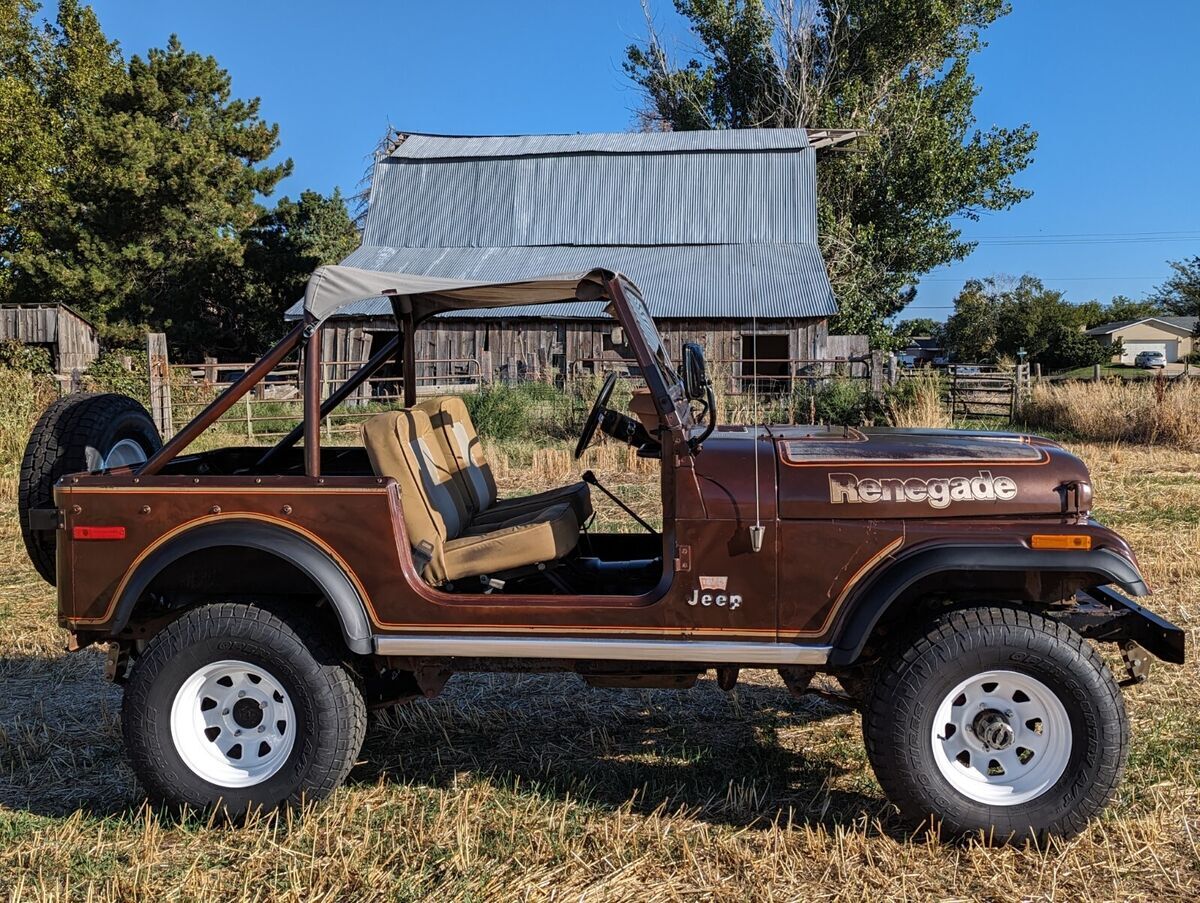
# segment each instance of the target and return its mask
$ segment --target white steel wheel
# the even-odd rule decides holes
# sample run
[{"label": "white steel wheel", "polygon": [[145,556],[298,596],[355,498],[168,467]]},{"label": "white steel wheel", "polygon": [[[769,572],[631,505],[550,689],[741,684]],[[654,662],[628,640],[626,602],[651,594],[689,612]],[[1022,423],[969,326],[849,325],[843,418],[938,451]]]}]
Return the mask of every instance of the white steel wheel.
[{"label": "white steel wheel", "polygon": [[244,788],[259,784],[277,774],[292,753],[297,730],[295,707],[282,685],[266,668],[240,660],[221,660],[205,665],[194,672],[183,682],[172,703],[170,718],[171,739],[181,759],[199,778],[221,787]]},{"label": "white steel wheel", "polygon": [[1062,700],[1045,684],[1028,674],[1010,670],[988,670],[962,681],[945,695],[934,716],[931,734],[933,757],[938,769],[953,789],[974,802],[992,806],[1013,806],[1032,801],[1054,786],[1067,769],[1072,749],[1072,727]]},{"label": "white steel wheel", "polygon": [[104,457],[101,463],[101,469],[107,469],[144,463],[147,459],[146,451],[137,440],[129,438],[125,438],[117,442]]}]

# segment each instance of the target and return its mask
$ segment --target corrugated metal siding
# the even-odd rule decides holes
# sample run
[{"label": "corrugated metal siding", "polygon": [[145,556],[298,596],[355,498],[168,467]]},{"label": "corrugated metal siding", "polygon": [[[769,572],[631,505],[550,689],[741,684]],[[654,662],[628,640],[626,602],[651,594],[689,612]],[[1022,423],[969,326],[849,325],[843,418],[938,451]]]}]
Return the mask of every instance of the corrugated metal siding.
[{"label": "corrugated metal siding", "polygon": [[729,129],[696,131],[506,136],[465,136],[408,135],[389,155],[398,158],[423,159],[498,156],[518,156],[581,153],[653,153],[695,151],[724,151],[809,148],[810,143],[805,129]]},{"label": "corrugated metal siding", "polygon": [[365,244],[398,247],[493,247],[555,245],[635,245],[789,243],[817,241],[815,155],[814,150],[749,153],[704,153],[457,159],[452,161],[382,160],[375,168],[373,198],[362,240]]},{"label": "corrugated metal siding", "polygon": [[[750,317],[753,298],[760,318],[815,318],[831,316],[837,310],[818,247],[810,244],[755,245],[639,247],[360,248],[343,262],[347,265],[385,271],[492,281],[514,281],[548,273],[582,271],[601,266],[627,274],[642,290],[653,317]],[[596,317],[603,305],[578,303],[450,313],[441,316],[550,317]],[[389,316],[391,304],[378,297],[349,305],[336,316]],[[300,316],[299,303],[288,311],[289,320]]]}]

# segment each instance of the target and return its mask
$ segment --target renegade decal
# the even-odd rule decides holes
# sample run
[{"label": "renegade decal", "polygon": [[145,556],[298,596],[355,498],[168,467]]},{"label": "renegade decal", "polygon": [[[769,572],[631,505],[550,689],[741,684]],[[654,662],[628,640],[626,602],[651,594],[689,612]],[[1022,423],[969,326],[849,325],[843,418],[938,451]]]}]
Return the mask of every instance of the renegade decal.
[{"label": "renegade decal", "polygon": [[960,476],[928,479],[860,478],[851,473],[834,473],[829,475],[830,504],[891,502],[904,503],[926,503],[934,509],[944,509],[954,502],[981,501],[1008,501],[1016,497],[1018,489],[1015,480],[1005,476],[993,477],[990,471],[980,470],[976,476]]}]

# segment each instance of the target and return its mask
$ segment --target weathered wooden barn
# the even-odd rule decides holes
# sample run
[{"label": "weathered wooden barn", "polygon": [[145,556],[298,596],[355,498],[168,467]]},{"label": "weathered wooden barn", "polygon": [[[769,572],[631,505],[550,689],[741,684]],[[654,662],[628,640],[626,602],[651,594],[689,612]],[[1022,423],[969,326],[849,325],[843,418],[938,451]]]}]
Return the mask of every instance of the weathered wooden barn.
[{"label": "weathered wooden barn", "polygon": [[[687,339],[704,341],[710,362],[732,374],[751,376],[745,361],[756,358],[759,376],[783,376],[829,356],[827,321],[837,308],[817,242],[816,150],[850,141],[857,133],[790,129],[758,129],[685,132],[468,137],[397,134],[389,149],[376,158],[362,245],[342,263],[377,270],[499,281],[600,266],[624,272],[639,285],[673,353]],[[630,355],[617,324],[596,304],[576,304],[443,314],[421,328],[417,348],[418,378],[424,388],[464,381],[563,376],[613,368]],[[324,360],[358,360],[381,335],[395,330],[388,303],[380,297],[349,306],[325,326]]]},{"label": "weathered wooden barn", "polygon": [[49,352],[53,369],[59,376],[70,377],[74,370],[84,371],[99,356],[99,342],[96,327],[74,309],[62,304],[0,304],[0,340],[15,340],[30,346],[45,348]]}]

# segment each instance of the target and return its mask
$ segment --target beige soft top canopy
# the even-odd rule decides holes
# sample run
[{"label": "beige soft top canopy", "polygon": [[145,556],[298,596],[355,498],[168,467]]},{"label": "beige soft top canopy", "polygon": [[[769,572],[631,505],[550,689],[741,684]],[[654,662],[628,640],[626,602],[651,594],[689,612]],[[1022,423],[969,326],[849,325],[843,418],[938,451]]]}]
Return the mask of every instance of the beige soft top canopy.
[{"label": "beige soft top canopy", "polygon": [[421,275],[373,271],[353,267],[329,265],[319,267],[310,278],[305,289],[304,310],[320,323],[350,302],[382,295],[395,297],[402,312],[411,314],[418,323],[437,313],[449,310],[582,301],[596,301],[604,298],[604,281],[616,275],[607,270],[595,269],[589,272],[540,276],[516,282],[495,283],[441,278]]}]

